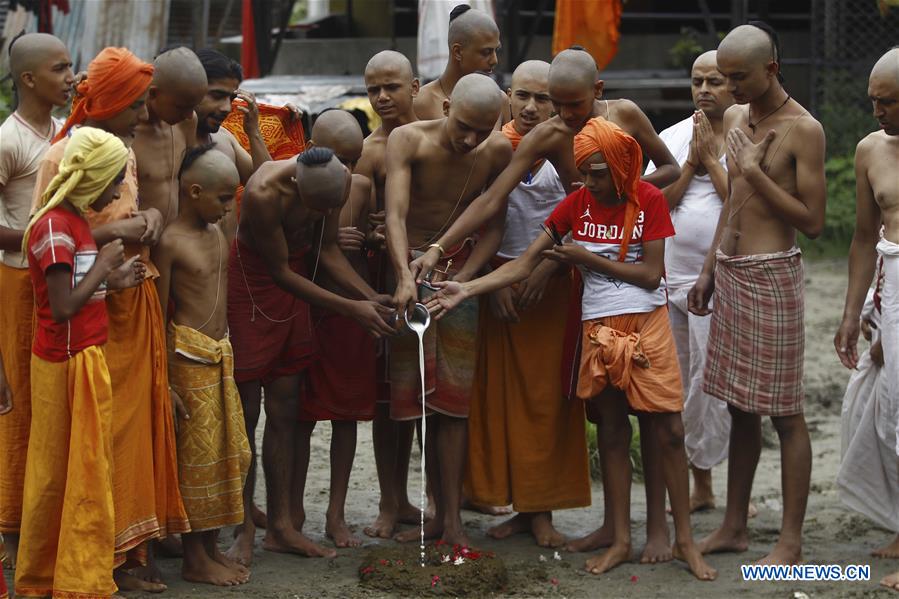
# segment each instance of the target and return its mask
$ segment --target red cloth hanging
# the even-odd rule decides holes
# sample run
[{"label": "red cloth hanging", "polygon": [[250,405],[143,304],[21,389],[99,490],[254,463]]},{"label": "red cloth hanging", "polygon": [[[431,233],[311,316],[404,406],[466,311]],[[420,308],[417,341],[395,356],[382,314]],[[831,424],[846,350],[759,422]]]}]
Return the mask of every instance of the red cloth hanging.
[{"label": "red cloth hanging", "polygon": [[258,57],[256,47],[256,39],[255,26],[254,22],[252,0],[242,0],[242,25],[241,64],[244,76],[247,79],[260,77],[260,71]]}]

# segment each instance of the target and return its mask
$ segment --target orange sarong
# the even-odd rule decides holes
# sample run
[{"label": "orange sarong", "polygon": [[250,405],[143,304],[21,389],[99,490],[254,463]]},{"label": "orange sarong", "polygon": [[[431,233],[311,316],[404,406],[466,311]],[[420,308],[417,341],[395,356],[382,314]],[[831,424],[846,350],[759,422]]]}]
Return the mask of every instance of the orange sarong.
[{"label": "orange sarong", "polygon": [[31,277],[28,269],[19,269],[0,263],[0,350],[7,379],[12,391],[13,410],[0,418],[0,446],[3,452],[3,464],[0,470],[0,533],[17,533],[21,524],[22,510],[22,498],[31,416],[30,366],[34,324],[34,303]]},{"label": "orange sarong", "polygon": [[114,489],[116,533],[115,546],[117,566],[126,560],[125,553],[148,539],[191,531],[179,488],[175,436],[170,395],[168,389],[166,342],[160,304],[154,282],[148,279],[138,287],[108,294],[109,337],[106,350],[114,397],[113,414]]},{"label": "orange sarong", "polygon": [[25,477],[24,506],[15,582],[15,595],[23,597],[47,596],[83,599],[109,597],[117,590],[112,577],[115,530],[114,523],[111,470],[112,391],[103,348],[91,346],[63,362],[50,362],[33,355],[31,360],[32,412],[32,429]]},{"label": "orange sarong", "polygon": [[577,394],[581,399],[588,400],[596,397],[609,385],[624,391],[631,409],[640,412],[681,412],[683,408],[683,390],[675,343],[670,325],[667,304],[647,313],[624,314],[583,321],[583,335]]},{"label": "orange sarong", "polygon": [[520,314],[520,322],[513,324],[497,320],[485,303],[480,312],[479,355],[469,417],[469,456],[465,486],[474,501],[490,505],[512,505],[517,512],[538,512],[587,506],[592,503],[585,433],[584,403],[564,398],[560,374],[569,294],[572,286],[568,273],[551,278],[541,302]]}]

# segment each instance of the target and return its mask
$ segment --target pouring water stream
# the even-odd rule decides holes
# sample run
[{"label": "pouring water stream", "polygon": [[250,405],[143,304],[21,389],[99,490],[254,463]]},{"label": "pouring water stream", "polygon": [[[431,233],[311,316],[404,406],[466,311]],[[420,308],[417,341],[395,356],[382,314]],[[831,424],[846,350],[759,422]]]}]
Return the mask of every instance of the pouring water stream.
[{"label": "pouring water stream", "polygon": [[408,328],[415,332],[418,337],[419,351],[419,366],[421,381],[421,398],[422,418],[421,439],[420,476],[420,563],[421,567],[425,567],[425,546],[424,523],[426,504],[425,459],[426,435],[426,406],[425,367],[423,345],[423,337],[431,321],[430,313],[422,303],[416,303],[411,312],[407,310],[405,314],[405,321]]}]

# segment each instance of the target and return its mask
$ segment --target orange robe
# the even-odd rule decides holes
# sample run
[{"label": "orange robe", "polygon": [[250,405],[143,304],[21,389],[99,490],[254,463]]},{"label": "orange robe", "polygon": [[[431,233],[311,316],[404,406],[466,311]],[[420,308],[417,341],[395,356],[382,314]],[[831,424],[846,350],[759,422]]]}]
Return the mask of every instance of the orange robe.
[{"label": "orange robe", "polygon": [[15,590],[18,597],[40,597],[49,596],[76,599],[107,598],[117,590],[112,577],[114,540],[115,536],[111,472],[112,452],[111,448],[112,392],[103,349],[92,345],[63,362],[48,362],[33,354],[31,364],[31,383],[33,392],[32,429],[25,479],[23,520],[16,573]]},{"label": "orange robe", "polygon": [[22,499],[26,459],[31,419],[30,360],[34,326],[34,304],[31,277],[28,269],[16,269],[0,262],[0,347],[5,373],[13,395],[13,410],[0,418],[0,442],[3,448],[2,476],[0,476],[0,533],[18,533],[22,515]]},{"label": "orange robe", "polygon": [[[190,530],[178,483],[178,468],[171,400],[168,390],[167,354],[164,324],[155,285],[149,277],[140,287],[112,292],[107,295],[109,334],[106,351],[113,392],[113,493],[115,508],[115,566],[130,561],[144,562],[145,557],[141,545],[147,540]],[[136,162],[132,151],[126,169],[125,179],[120,187],[121,197],[99,213],[89,212],[86,216],[92,228],[129,217],[138,208]],[[42,163],[35,188],[36,199],[57,172],[67,140],[63,139],[51,147]],[[137,254],[147,265],[149,274],[154,277],[158,272],[150,261],[148,247],[135,244],[126,244],[126,257]],[[130,556],[125,553],[136,549]]]},{"label": "orange robe", "polygon": [[479,358],[469,417],[469,455],[466,482],[467,491],[475,502],[490,505],[512,505],[517,512],[537,512],[588,506],[591,502],[591,493],[585,431],[585,416],[582,402],[564,397],[559,371],[562,361],[569,293],[572,287],[568,272],[551,279],[540,302],[520,314],[520,323],[505,323],[494,317],[486,302],[482,305],[479,333]]}]

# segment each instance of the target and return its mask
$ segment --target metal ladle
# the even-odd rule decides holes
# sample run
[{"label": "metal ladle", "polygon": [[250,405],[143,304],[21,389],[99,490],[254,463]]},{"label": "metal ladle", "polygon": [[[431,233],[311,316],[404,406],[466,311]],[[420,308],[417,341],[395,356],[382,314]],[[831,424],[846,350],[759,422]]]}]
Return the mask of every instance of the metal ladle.
[{"label": "metal ladle", "polygon": [[412,309],[405,312],[405,321],[408,328],[418,334],[423,334],[430,324],[431,320],[430,313],[424,304],[420,303],[416,303]]}]

